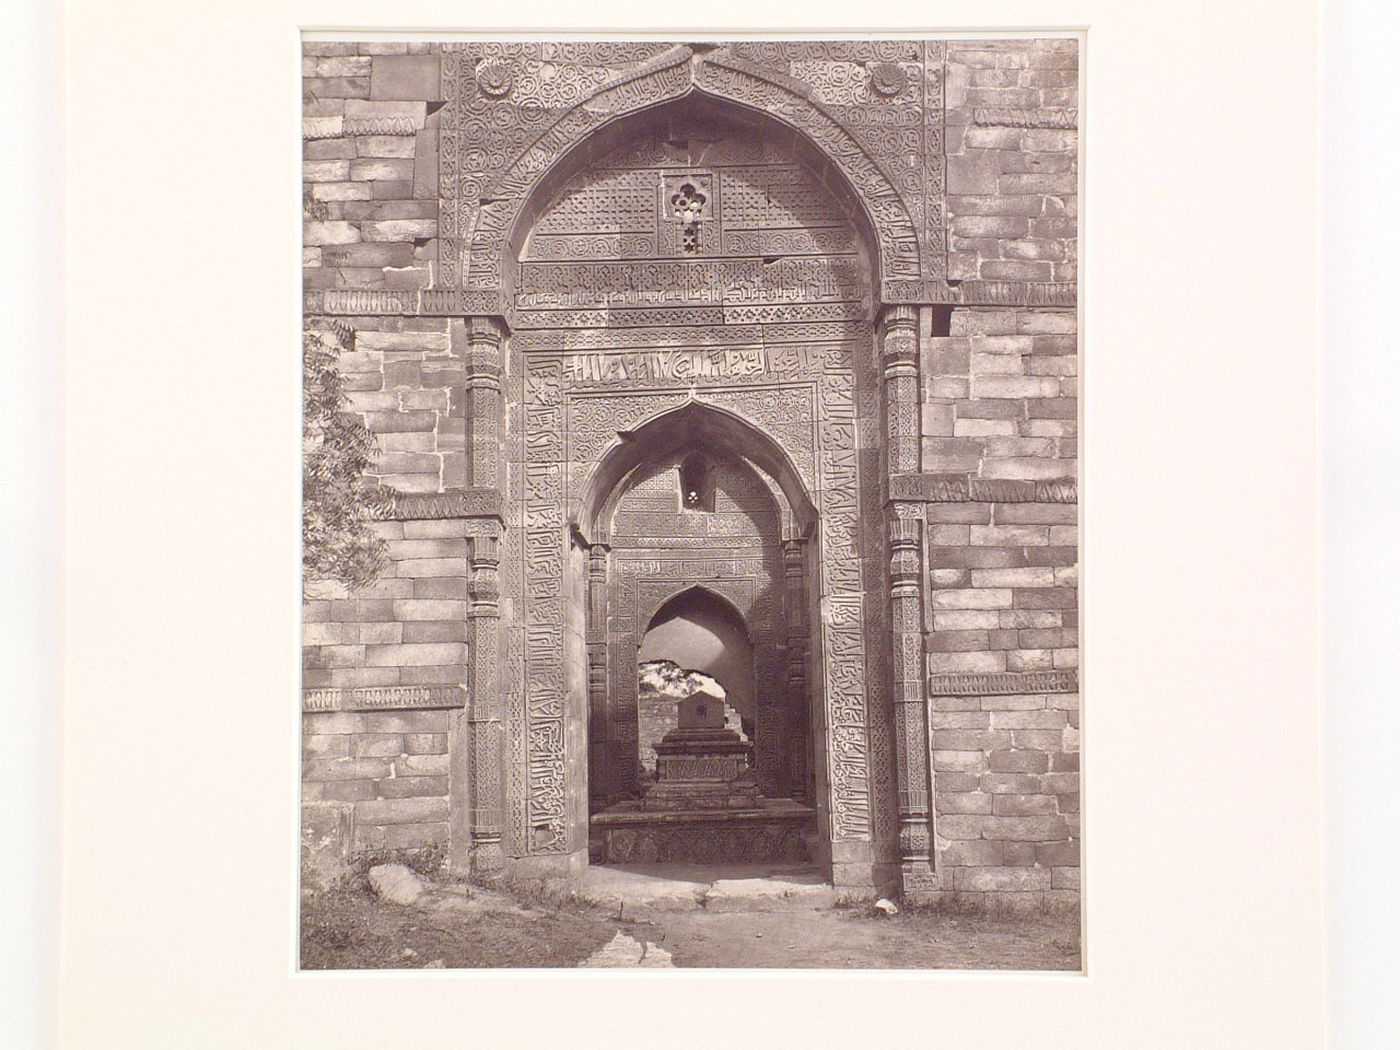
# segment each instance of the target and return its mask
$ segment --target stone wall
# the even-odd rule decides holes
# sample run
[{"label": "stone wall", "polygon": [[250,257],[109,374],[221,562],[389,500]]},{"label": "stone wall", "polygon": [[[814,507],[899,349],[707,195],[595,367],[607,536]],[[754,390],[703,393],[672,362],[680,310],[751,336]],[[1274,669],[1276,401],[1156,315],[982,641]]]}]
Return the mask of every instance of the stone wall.
[{"label": "stone wall", "polygon": [[304,714],[303,739],[303,804],[311,809],[336,814],[346,822],[349,852],[416,849],[447,843],[449,811],[448,756],[450,717],[449,711],[413,710],[386,712],[328,712]]},{"label": "stone wall", "polygon": [[949,279],[1002,282],[1075,282],[1077,269],[1077,40],[1005,41],[950,41],[947,54],[946,127],[949,229]]},{"label": "stone wall", "polygon": [[[421,518],[377,521],[374,528],[387,544],[388,562],[378,580],[351,593],[332,587],[315,591],[303,615],[304,689],[350,690],[364,687],[461,686],[465,675],[468,570],[466,525],[460,518],[432,519],[433,505],[424,504]],[[349,409],[375,433],[380,450],[366,481],[403,494],[435,494],[463,486],[465,479],[462,343],[449,334],[447,321],[404,321],[379,318],[351,318],[353,349],[340,355],[340,367],[347,381]],[[399,507],[387,496],[383,516],[393,517]]]},{"label": "stone wall", "polygon": [[1018,903],[1074,902],[1079,872],[1077,413],[1075,313],[1067,309],[958,309],[952,311],[946,336],[928,334],[924,341],[924,466],[927,475],[963,481],[930,495],[959,498],[927,503],[931,634],[928,639],[936,821],[942,888],[959,894],[1012,893]]},{"label": "stone wall", "polygon": [[438,96],[438,58],[429,44],[309,42],[303,45],[304,197],[307,211],[303,254],[307,289],[418,290],[429,286],[437,257],[438,213],[435,132],[426,132],[429,102]]},{"label": "stone wall", "polygon": [[[315,42],[303,45],[303,282],[308,292],[335,290],[339,321],[355,329],[353,348],[339,358],[353,410],[378,437],[380,452],[369,479],[400,493],[436,493],[465,483],[462,341],[454,347],[448,320],[383,317],[367,293],[426,289],[437,257],[438,207],[433,133],[425,133],[430,101],[437,95],[438,57],[427,44]],[[453,520],[380,521],[375,529],[388,543],[389,565],[378,581],[351,594],[312,600],[304,612],[304,686],[308,705],[408,707],[429,695],[438,706],[461,705],[466,659],[467,562],[464,523]],[[351,851],[447,843],[447,710],[350,711],[305,714],[307,807],[351,806],[342,849]]]}]

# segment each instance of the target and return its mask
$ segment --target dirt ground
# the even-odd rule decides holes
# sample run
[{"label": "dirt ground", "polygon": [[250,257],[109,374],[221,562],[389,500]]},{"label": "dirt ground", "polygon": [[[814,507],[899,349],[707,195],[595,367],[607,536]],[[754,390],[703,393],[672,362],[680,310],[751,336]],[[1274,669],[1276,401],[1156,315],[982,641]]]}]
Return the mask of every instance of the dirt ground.
[{"label": "dirt ground", "polygon": [[1080,965],[1078,924],[1072,919],[1039,917],[1016,920],[940,915],[927,911],[904,911],[891,918],[869,916],[864,910],[838,908],[819,911],[796,911],[709,913],[702,911],[661,914],[653,922],[625,924],[628,934],[670,950],[676,967],[968,969],[1076,970]]},{"label": "dirt ground", "polygon": [[646,920],[619,920],[584,904],[530,905],[528,914],[431,909],[386,903],[361,890],[310,894],[303,898],[301,957],[303,969],[424,968],[576,967],[621,931],[668,950],[676,967],[980,969],[1076,970],[1080,964],[1078,924],[1071,918],[1042,917],[1011,919],[940,914],[907,908],[894,917],[875,917],[862,908],[727,912],[688,911],[655,913]]},{"label": "dirt ground", "polygon": [[496,912],[438,911],[380,901],[367,891],[349,890],[303,895],[300,966],[308,970],[345,969],[422,968],[440,960],[443,968],[574,967],[613,937],[618,926],[582,912],[551,909],[527,916]]}]

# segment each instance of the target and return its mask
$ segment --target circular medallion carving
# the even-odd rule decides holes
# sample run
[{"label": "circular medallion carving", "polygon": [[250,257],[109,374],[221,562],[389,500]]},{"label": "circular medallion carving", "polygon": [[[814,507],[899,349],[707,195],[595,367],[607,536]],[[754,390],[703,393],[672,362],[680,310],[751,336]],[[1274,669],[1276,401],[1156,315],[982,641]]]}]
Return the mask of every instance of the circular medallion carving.
[{"label": "circular medallion carving", "polygon": [[868,64],[867,69],[870,75],[870,84],[873,91],[882,97],[892,97],[897,95],[907,86],[909,78],[904,69],[896,63],[883,61]]},{"label": "circular medallion carving", "polygon": [[490,98],[501,98],[509,94],[513,86],[513,77],[508,67],[500,63],[492,62],[483,65],[477,69],[477,83],[482,94]]}]

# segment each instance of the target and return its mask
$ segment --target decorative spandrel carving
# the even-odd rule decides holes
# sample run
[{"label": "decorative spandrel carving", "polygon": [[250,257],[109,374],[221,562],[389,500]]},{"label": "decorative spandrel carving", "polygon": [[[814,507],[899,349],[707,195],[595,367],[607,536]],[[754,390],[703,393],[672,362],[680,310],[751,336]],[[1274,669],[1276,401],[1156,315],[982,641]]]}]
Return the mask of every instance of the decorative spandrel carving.
[{"label": "decorative spandrel carving", "polygon": [[[438,288],[494,289],[502,283],[506,237],[539,178],[582,137],[611,120],[696,91],[757,109],[808,137],[854,187],[875,223],[882,278],[941,276],[941,259],[919,258],[928,213],[926,168],[927,136],[890,135],[878,116],[866,131],[857,131],[862,109],[912,113],[912,127],[925,127],[921,112],[942,99],[930,100],[924,45],[910,41],[891,48],[883,43],[847,42],[815,58],[821,47],[782,44],[755,50],[736,45],[696,56],[686,46],[597,44],[549,45],[533,43],[475,43],[444,46],[441,92],[445,110],[440,119],[439,170],[444,220],[439,242]],[[751,137],[707,152],[703,127],[694,136],[706,163],[754,161],[765,157],[766,148]],[[681,225],[676,241],[682,254],[704,253],[707,228],[701,223]],[[674,147],[652,141],[635,144],[635,157],[666,166],[681,159]],[[659,237],[654,251],[665,254],[668,238]],[[684,150],[686,163],[695,163],[689,141]]]},{"label": "decorative spandrel carving", "polygon": [[[514,301],[516,327],[595,327],[657,322],[656,311],[686,306],[719,307],[723,323],[782,320],[785,312],[797,320],[866,315],[872,293],[846,213],[814,175],[792,157],[774,154],[766,165],[716,163],[721,157],[748,152],[742,148],[722,149],[731,136],[743,143],[746,132],[721,124],[693,126],[670,122],[646,131],[647,140],[684,141],[667,161],[702,153],[710,159],[704,171],[693,164],[679,173],[656,162],[658,150],[617,152],[574,177],[534,224],[517,271]],[[651,154],[651,166],[610,167],[637,153]]]}]

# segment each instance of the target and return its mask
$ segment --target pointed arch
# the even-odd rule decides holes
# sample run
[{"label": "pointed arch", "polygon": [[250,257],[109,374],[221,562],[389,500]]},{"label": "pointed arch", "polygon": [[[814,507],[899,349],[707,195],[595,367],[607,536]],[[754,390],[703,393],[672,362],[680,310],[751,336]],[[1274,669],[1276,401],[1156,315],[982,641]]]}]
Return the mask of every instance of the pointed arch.
[{"label": "pointed arch", "polygon": [[803,82],[732,55],[727,49],[703,50],[681,45],[600,87],[539,136],[483,193],[480,220],[468,243],[464,268],[464,288],[499,292],[510,302],[518,250],[525,232],[562,183],[613,139],[622,140],[635,119],[663,105],[678,103],[721,111],[784,137],[813,165],[851,215],[853,226],[870,242],[875,289],[891,279],[908,280],[920,277],[919,248],[915,223],[904,200],[885,171],[840,122],[817,101]]},{"label": "pointed arch", "polygon": [[646,609],[640,621],[646,623],[642,630],[643,635],[660,621],[662,614],[691,599],[692,593],[713,605],[723,608],[741,628],[749,642],[753,643],[753,634],[749,621],[749,611],[742,609],[733,599],[702,583],[677,584],[674,591],[660,598]]},{"label": "pointed arch", "polygon": [[787,452],[772,437],[739,414],[695,398],[678,407],[661,412],[633,430],[621,432],[605,452],[584,485],[573,518],[573,524],[589,542],[605,542],[618,500],[634,485],[641,468],[684,449],[709,448],[724,451],[765,475],[781,494],[797,531],[806,536],[814,528],[817,516],[816,504]]}]

